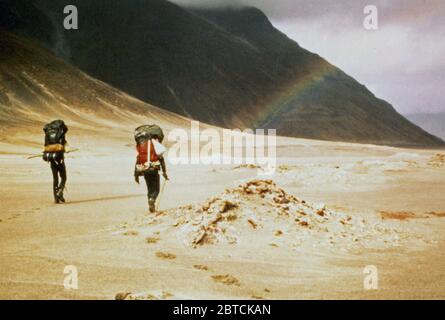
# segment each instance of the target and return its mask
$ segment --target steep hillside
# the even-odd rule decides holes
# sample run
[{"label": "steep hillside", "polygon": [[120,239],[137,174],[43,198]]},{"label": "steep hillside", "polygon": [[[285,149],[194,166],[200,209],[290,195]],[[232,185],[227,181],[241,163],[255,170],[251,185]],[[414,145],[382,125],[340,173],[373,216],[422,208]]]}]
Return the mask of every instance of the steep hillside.
[{"label": "steep hillside", "polygon": [[[318,56],[307,51],[273,27],[266,16],[256,8],[205,10],[184,9],[165,0],[136,0],[132,1],[106,0],[76,0],[70,1],[79,8],[79,30],[69,31],[62,29],[63,11],[66,1],[58,0],[6,1],[11,3],[1,15],[8,15],[4,27],[38,40],[64,59],[91,75],[140,99],[176,113],[208,123],[227,127],[274,128],[282,135],[308,138],[409,146],[443,146],[443,141],[427,133],[398,114],[392,106],[376,97],[362,85]],[[17,15],[16,12],[29,12],[25,15]],[[37,36],[33,30],[40,30]]]},{"label": "steep hillside", "polygon": [[[90,131],[104,132],[108,135],[117,135],[123,130],[130,132],[140,123],[158,123],[167,128],[187,125],[187,120],[177,115],[142,102],[110,86],[90,77],[56,57],[50,52],[29,41],[0,30],[0,42],[1,46],[0,55],[0,135],[3,142],[7,142],[13,132],[19,132],[23,138],[27,132],[41,132],[41,128],[44,123],[60,117],[68,122],[70,126]],[[35,140],[31,138],[26,140]]]}]

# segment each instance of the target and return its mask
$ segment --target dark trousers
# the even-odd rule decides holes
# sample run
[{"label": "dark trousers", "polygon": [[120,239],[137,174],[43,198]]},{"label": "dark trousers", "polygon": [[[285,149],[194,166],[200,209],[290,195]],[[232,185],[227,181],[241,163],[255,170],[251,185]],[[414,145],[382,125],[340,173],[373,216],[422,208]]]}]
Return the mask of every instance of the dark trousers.
[{"label": "dark trousers", "polygon": [[[67,178],[65,164],[63,159],[59,161],[50,161],[51,168],[53,176],[53,190],[55,198],[56,198],[56,194],[58,190],[62,189],[62,191],[65,187]],[[59,181],[59,175],[60,177],[60,184]]]},{"label": "dark trousers", "polygon": [[156,200],[159,194],[160,190],[160,177],[159,172],[158,170],[154,170],[148,172],[144,174],[144,177],[146,182],[148,193],[148,199],[154,201]]}]

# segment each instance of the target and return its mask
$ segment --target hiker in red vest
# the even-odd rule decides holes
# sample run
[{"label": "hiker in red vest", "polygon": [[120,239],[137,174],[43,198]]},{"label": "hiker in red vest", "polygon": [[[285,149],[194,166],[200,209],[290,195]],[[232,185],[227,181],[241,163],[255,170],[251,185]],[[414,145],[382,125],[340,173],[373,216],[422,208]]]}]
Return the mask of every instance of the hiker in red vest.
[{"label": "hiker in red vest", "polygon": [[139,185],[139,180],[140,176],[143,176],[146,182],[148,193],[148,199],[149,209],[152,213],[156,211],[155,204],[160,192],[160,170],[162,170],[163,176],[166,181],[169,180],[166,169],[164,154],[166,150],[161,144],[164,137],[162,130],[157,126],[143,126],[136,129],[135,136],[137,144],[137,151],[138,153],[134,176],[135,176],[135,180]]}]

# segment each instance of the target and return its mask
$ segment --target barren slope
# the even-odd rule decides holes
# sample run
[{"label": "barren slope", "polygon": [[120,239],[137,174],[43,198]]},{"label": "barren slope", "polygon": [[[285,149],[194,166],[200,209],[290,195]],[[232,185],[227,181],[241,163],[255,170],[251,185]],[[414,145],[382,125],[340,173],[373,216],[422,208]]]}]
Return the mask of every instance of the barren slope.
[{"label": "barren slope", "polygon": [[48,51],[29,41],[5,32],[0,32],[0,41],[2,49],[0,55],[0,135],[2,144],[7,144],[21,138],[28,143],[32,142],[36,145],[40,145],[42,136],[41,129],[44,123],[60,118],[66,121],[70,127],[89,131],[92,137],[97,134],[102,134],[106,138],[114,137],[126,138],[126,131],[130,139],[132,130],[141,123],[157,123],[168,129],[174,127],[186,126],[188,122],[185,118],[142,102],[110,86],[90,77],[64,62]]}]

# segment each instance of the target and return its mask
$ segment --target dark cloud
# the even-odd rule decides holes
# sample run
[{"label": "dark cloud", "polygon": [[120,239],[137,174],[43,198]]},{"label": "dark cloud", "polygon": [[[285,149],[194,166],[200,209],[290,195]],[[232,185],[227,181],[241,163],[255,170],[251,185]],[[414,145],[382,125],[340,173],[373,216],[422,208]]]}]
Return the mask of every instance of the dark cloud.
[{"label": "dark cloud", "polygon": [[272,20],[293,19],[316,19],[323,18],[327,16],[344,20],[355,20],[355,15],[359,15],[363,13],[364,7],[370,4],[376,5],[381,10],[382,18],[389,22],[404,23],[419,19],[425,16],[430,16],[435,15],[439,19],[443,19],[445,12],[445,2],[441,0],[375,0],[371,1],[367,0],[321,0],[317,1],[299,0],[193,0],[170,0],[180,5],[196,7],[227,7],[254,6],[264,11]]}]

